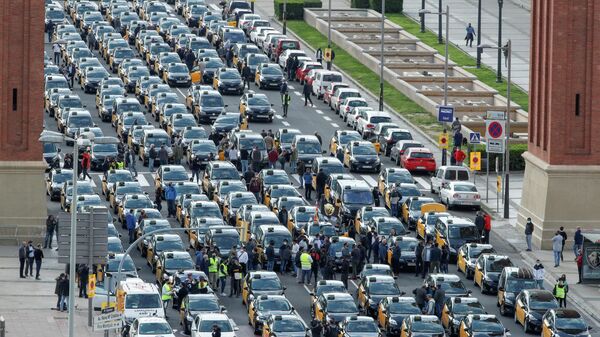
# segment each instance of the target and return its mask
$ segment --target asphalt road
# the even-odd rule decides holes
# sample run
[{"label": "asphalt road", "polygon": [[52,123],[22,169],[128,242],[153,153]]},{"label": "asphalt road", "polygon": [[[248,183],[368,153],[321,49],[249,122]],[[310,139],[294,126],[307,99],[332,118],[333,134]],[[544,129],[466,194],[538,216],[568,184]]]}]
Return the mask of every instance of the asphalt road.
[{"label": "asphalt road", "polygon": [[[287,119],[282,117],[280,98],[278,91],[271,91],[252,89],[265,93],[274,104],[277,114],[272,124],[250,123],[249,128],[259,133],[262,129],[271,129],[274,133],[277,129],[288,127],[297,128],[307,134],[312,134],[316,131],[322,136],[325,150],[335,130],[347,128],[344,122],[321,101],[312,100],[316,103],[314,107],[305,107],[301,95],[301,85],[297,82],[290,85],[292,100]],[[310,322],[309,288],[299,284],[290,275],[280,277],[287,288],[286,295],[306,322]],[[252,331],[248,323],[246,307],[241,304],[241,298],[220,297],[221,304],[226,306],[229,315],[239,326],[238,336],[250,336]],[[115,130],[110,124],[100,121],[95,110],[94,95],[84,93],[76,86],[74,91],[82,98],[83,102],[91,112],[95,122],[104,132],[108,136],[116,136]],[[499,315],[495,302],[495,296],[480,294],[479,290],[473,286],[473,282],[462,278],[465,285],[473,291],[473,296],[477,296],[489,313]],[[401,289],[409,295],[422,281],[420,277],[415,277],[413,273],[407,272],[401,274],[397,281]],[[492,235],[491,242],[499,252],[510,256],[517,265],[521,264],[517,253],[501,238]],[[144,189],[153,198],[153,176],[138,161],[139,180]],[[138,251],[134,249],[133,258],[137,266],[142,268],[139,276],[150,282],[154,282],[154,275]],[[524,336],[523,328],[514,324],[512,317],[499,317],[505,326],[516,336]],[[419,187],[429,197],[429,177],[425,175],[417,176]],[[353,174],[357,178],[365,180],[371,187],[376,185],[377,174]],[[236,111],[239,104],[239,96],[225,96],[224,98],[231,111]],[[174,312],[169,312],[169,321],[174,329],[181,330],[178,319],[178,315]],[[474,212],[470,210],[457,210],[450,212],[455,215],[474,219]],[[61,213],[59,204],[48,199],[48,211],[55,214]],[[91,173],[99,195],[101,192],[100,173]],[[51,130],[56,130],[56,122],[46,114],[45,119],[46,127]],[[172,90],[184,101],[186,88],[173,88]],[[123,234],[123,245],[127,247],[127,233],[116,224],[117,229]],[[394,166],[387,157],[382,157],[382,161],[386,167]],[[356,291],[356,285],[354,281],[350,283],[349,292],[354,295]],[[411,128],[396,117],[393,118],[402,128]],[[51,56],[51,46],[46,43],[46,52]],[[450,265],[450,273],[456,272],[456,265]],[[175,220],[169,219],[174,227],[180,226]],[[297,186],[298,182],[297,176],[293,175],[292,180]],[[71,152],[70,148],[63,147],[63,153]],[[261,9],[257,7],[257,12],[261,15]],[[166,208],[162,214],[166,217]],[[105,64],[100,56],[101,63]],[[413,134],[418,135],[413,129]],[[177,333],[183,335],[182,331]]]}]

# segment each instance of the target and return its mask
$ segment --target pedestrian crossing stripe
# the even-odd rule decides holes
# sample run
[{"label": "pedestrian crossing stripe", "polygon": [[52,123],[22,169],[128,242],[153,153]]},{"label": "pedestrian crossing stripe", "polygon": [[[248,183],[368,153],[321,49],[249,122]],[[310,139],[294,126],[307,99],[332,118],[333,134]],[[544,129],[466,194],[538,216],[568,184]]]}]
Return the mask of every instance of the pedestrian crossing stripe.
[{"label": "pedestrian crossing stripe", "polygon": [[287,127],[291,126],[289,125],[291,124],[285,121],[282,121],[282,124]]},{"label": "pedestrian crossing stripe", "polygon": [[144,174],[138,174],[137,179],[141,187],[146,187],[150,186],[149,182],[148,181],[144,176]]},{"label": "pedestrian crossing stripe", "polygon": [[298,183],[300,183],[300,178],[298,174],[291,174],[290,176]]},{"label": "pedestrian crossing stripe", "polygon": [[298,96],[302,96],[302,94],[300,92],[296,91],[294,91],[294,94]]},{"label": "pedestrian crossing stripe", "polygon": [[366,175],[361,175],[361,177],[366,183],[372,187],[378,186],[377,185],[377,183],[375,179],[370,176]]},{"label": "pedestrian crossing stripe", "polygon": [[424,179],[420,177],[415,177],[414,179],[416,180],[418,184],[419,184],[425,189],[429,191],[431,189],[431,185]]},{"label": "pedestrian crossing stripe", "polygon": [[283,119],[283,117],[281,115],[275,114],[275,118],[279,119]]}]

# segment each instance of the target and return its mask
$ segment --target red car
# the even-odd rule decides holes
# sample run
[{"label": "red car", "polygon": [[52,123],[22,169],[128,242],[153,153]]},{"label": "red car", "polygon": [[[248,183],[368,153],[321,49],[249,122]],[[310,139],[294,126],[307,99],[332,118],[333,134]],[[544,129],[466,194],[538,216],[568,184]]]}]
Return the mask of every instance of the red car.
[{"label": "red car", "polygon": [[306,62],[302,63],[302,66],[297,69],[296,72],[296,79],[302,84],[304,83],[305,77],[311,69],[323,69],[323,67],[319,62],[315,62],[309,61],[311,62]]},{"label": "red car", "polygon": [[277,42],[277,46],[275,48],[275,60],[278,60],[282,52],[288,49],[301,49],[299,41],[298,41],[294,39],[281,39]]},{"label": "red car", "polygon": [[328,86],[327,87],[323,96],[323,99],[324,103],[329,104],[331,97],[337,88],[348,88],[349,86],[348,84],[339,82],[335,82],[337,83],[332,83]]},{"label": "red car", "polygon": [[434,172],[436,169],[436,163],[433,154],[429,149],[425,148],[419,148],[415,147],[413,148],[408,148],[405,152],[401,157],[401,166],[405,168],[409,171],[419,171]]}]

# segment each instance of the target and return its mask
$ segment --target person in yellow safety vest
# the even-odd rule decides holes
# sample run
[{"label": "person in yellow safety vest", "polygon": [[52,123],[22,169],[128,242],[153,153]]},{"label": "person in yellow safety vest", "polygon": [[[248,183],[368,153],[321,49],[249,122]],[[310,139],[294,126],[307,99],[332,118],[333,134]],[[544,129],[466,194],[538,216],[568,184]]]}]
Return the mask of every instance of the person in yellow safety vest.
[{"label": "person in yellow safety vest", "polygon": [[209,273],[209,281],[212,288],[215,289],[217,288],[218,272],[219,258],[215,255],[217,254],[213,252],[210,258],[209,259],[209,265],[208,269]]},{"label": "person in yellow safety vest", "polygon": [[116,163],[117,170],[118,169],[124,169],[125,165],[124,166],[124,161],[120,158],[119,158]]},{"label": "person in yellow safety vest", "polygon": [[219,264],[219,271],[218,269],[219,280],[221,291],[221,296],[226,296],[225,292],[224,292],[226,285],[226,279],[228,275],[228,269],[227,264],[225,260],[221,260]]},{"label": "person in yellow safety vest", "polygon": [[208,292],[208,283],[204,277],[200,277],[200,279],[198,283],[198,287],[199,291],[197,291],[201,294],[207,294]]},{"label": "person in yellow safety vest", "polygon": [[171,301],[173,297],[172,283],[173,281],[172,276],[168,281],[163,284],[162,289],[162,294],[161,298],[163,303],[163,307],[165,310],[165,318],[167,318],[166,311],[166,309],[168,306],[169,301]]},{"label": "person in yellow safety vest", "polygon": [[311,269],[312,264],[313,260],[309,253],[308,252],[304,251],[302,246],[300,249],[301,254],[300,258],[300,262],[302,271],[301,281],[300,279],[299,283],[303,284],[306,276],[307,281],[307,285],[310,285]]},{"label": "person in yellow safety vest", "polygon": [[567,287],[564,283],[562,279],[559,279],[558,283],[554,286],[553,293],[559,304],[559,307],[566,307],[566,299]]}]

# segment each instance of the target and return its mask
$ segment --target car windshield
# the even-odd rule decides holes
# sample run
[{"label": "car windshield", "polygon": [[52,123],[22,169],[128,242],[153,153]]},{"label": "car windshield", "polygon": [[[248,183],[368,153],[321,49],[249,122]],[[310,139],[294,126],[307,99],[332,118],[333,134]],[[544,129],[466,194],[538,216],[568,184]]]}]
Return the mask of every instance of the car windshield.
[{"label": "car windshield", "polygon": [[203,130],[205,129],[191,129],[187,130],[184,130],[183,133],[183,137],[189,139],[195,139],[206,138],[206,132]]},{"label": "car windshield", "polygon": [[290,311],[291,309],[289,302],[285,300],[279,299],[275,299],[271,300],[261,300],[258,305],[258,310],[261,311]]},{"label": "car windshield", "polygon": [[53,153],[57,152],[57,145],[54,143],[43,143],[43,153]]},{"label": "car windshield", "polygon": [[213,154],[217,153],[217,149],[213,142],[211,141],[212,142],[194,144],[192,147],[192,151],[195,153],[206,153],[204,154],[213,153]]},{"label": "car windshield", "polygon": [[294,138],[298,133],[285,132],[280,134],[280,142],[283,143],[292,143],[292,142]]},{"label": "car windshield", "polygon": [[444,334],[444,330],[441,324],[437,321],[433,322],[413,321],[412,324],[412,331],[415,332],[421,332],[434,333],[443,335]]},{"label": "car windshield", "polygon": [[379,208],[377,208],[371,211],[364,211],[363,214],[363,223],[375,217],[382,216],[387,217],[385,216],[390,216],[389,211],[388,213],[387,209]]},{"label": "car windshield", "polygon": [[239,43],[247,41],[243,32],[228,32],[230,33],[225,33],[224,36],[223,40],[225,41],[229,41],[231,43]]},{"label": "car windshield", "polygon": [[371,205],[373,202],[373,196],[371,191],[367,190],[355,190],[349,189],[351,190],[345,190],[343,194],[343,201],[345,204],[366,205]]},{"label": "car windshield", "polygon": [[59,105],[62,108],[68,107],[73,108],[81,108],[82,106],[81,100],[78,98],[65,98],[60,100]]},{"label": "car windshield", "polygon": [[317,143],[309,142],[298,142],[297,144],[297,148],[298,154],[321,154],[321,147],[320,143],[316,142]]},{"label": "car windshield", "polygon": [[412,138],[411,134],[406,132],[393,132],[391,135],[391,139],[395,142],[402,140],[411,140]]},{"label": "car windshield", "polygon": [[536,281],[532,279],[527,279],[511,278],[506,281],[508,282],[507,283],[505,289],[508,292],[518,293],[522,290],[529,289],[537,289],[538,285]]},{"label": "car windshield", "polygon": [[233,329],[229,320],[213,320],[207,319],[205,320],[201,320],[198,329],[199,332],[211,332],[213,328],[214,325],[216,325],[220,328],[222,333],[225,332],[233,332]]},{"label": "car windshield", "polygon": [[[132,194],[142,194],[143,192],[142,188],[138,185],[135,185],[131,186],[127,186],[119,187],[116,192],[117,195]],[[79,192],[79,187],[78,189],[78,194]]]},{"label": "car windshield", "polygon": [[69,123],[68,127],[73,128],[91,127],[93,126],[93,122],[90,116],[71,116],[69,119]]},{"label": "car windshield", "polygon": [[314,218],[315,212],[314,210],[310,211],[306,210],[308,211],[302,212],[296,212],[296,219],[295,217],[296,223],[301,222],[306,222]]},{"label": "car windshield", "polygon": [[119,111],[124,113],[129,112],[138,112],[142,111],[141,105],[138,103],[122,103],[118,105],[118,107]]},{"label": "car windshield", "polygon": [[456,314],[483,314],[485,313],[484,309],[480,303],[478,302],[474,302],[468,303],[460,302],[462,303],[455,302],[453,306],[453,310],[452,311]]},{"label": "car windshield", "polygon": [[368,106],[368,103],[366,101],[360,100],[353,100],[351,101],[350,101],[346,104],[350,107],[364,107]]},{"label": "car windshield", "polygon": [[224,103],[223,98],[219,95],[211,95],[209,96],[203,96],[201,100],[201,106],[204,107],[223,107]]},{"label": "car windshield", "polygon": [[154,294],[127,294],[125,298],[125,309],[141,309],[160,308],[162,305],[159,294],[158,293]]},{"label": "car windshield", "polygon": [[245,196],[233,199],[231,202],[231,207],[234,208],[238,208],[242,205],[247,204],[256,204],[256,198],[252,195],[247,195],[249,196]]},{"label": "car windshield", "polygon": [[282,246],[283,242],[286,241],[289,243],[293,241],[290,234],[280,233],[272,233],[274,234],[269,234],[265,235],[264,239],[264,243],[265,247],[272,241],[274,242],[274,247],[278,249],[278,248]]},{"label": "car windshield", "polygon": [[230,167],[226,167],[224,168],[213,168],[212,173],[212,177],[210,177],[214,179],[225,180],[235,180],[240,179],[240,176],[236,168]]},{"label": "car windshield", "polygon": [[[245,186],[243,183],[237,184],[238,183],[234,183],[226,185],[221,185],[219,192],[221,196],[227,196],[229,193],[234,192],[245,192],[246,190]],[[234,199],[232,201],[238,199],[240,198],[233,198]]]},{"label": "car windshield", "polygon": [[554,308],[558,308],[558,304],[556,300],[551,295],[547,294],[543,294],[538,296],[534,295],[530,295],[530,305],[531,309],[536,310],[545,310]]},{"label": "car windshield", "polygon": [[157,230],[162,229],[170,228],[171,227],[167,224],[160,224],[155,225],[146,225],[144,228],[144,234],[147,234]]},{"label": "car windshield", "polygon": [[268,106],[270,105],[269,101],[266,97],[258,96],[254,96],[249,98],[248,99],[248,104],[251,106]]},{"label": "car windshield", "polygon": [[141,335],[155,335],[172,334],[172,330],[169,324],[165,322],[147,322],[149,323],[144,323],[139,325],[139,328],[138,333]]},{"label": "car windshield", "polygon": [[282,290],[282,286],[278,278],[270,277],[269,278],[253,279],[252,284],[252,289],[258,291],[278,290]]},{"label": "car windshield", "polygon": [[413,179],[410,173],[406,172],[407,173],[392,173],[388,174],[388,182],[389,184],[394,183],[398,184],[401,183],[413,183]]},{"label": "car windshield", "polygon": [[466,293],[466,290],[464,284],[459,280],[457,281],[449,281],[439,282],[438,285],[448,294],[462,294]]},{"label": "car windshield", "polygon": [[377,153],[375,150],[374,146],[357,146],[353,147],[353,154],[356,155],[377,155]]},{"label": "car windshield", "polygon": [[374,116],[370,118],[370,122],[374,124],[376,124],[384,122],[391,122],[391,118],[386,116]]},{"label": "car windshield", "polygon": [[162,177],[163,181],[186,181],[188,180],[188,176],[185,170],[172,170],[167,172],[163,172]]},{"label": "car windshield", "polygon": [[331,313],[354,313],[358,312],[358,310],[354,301],[354,300],[345,299],[343,300],[336,300],[328,301],[327,306],[327,311]]},{"label": "car windshield", "polygon": [[177,64],[172,66],[167,69],[171,72],[178,73],[188,73],[188,69],[186,65],[181,64]]},{"label": "car windshield", "polygon": [[52,176],[52,181],[55,183],[59,183],[59,184],[63,183],[68,180],[70,180],[69,181],[73,179],[73,172],[62,172],[60,173],[54,173]]},{"label": "car windshield", "polygon": [[46,18],[55,20],[64,19],[65,17],[64,13],[62,11],[58,10],[49,10],[51,11],[46,11]]},{"label": "car windshield", "polygon": [[263,181],[264,185],[272,185],[289,184],[290,182],[288,177],[287,174],[275,174],[273,175],[265,175]]},{"label": "car windshield", "polygon": [[492,254],[496,252],[493,248],[489,248],[489,247],[486,248],[477,246],[471,248],[469,252],[469,257],[472,258],[476,258],[480,256],[482,254]]},{"label": "car windshield", "polygon": [[152,137],[146,137],[146,142],[149,149],[149,145],[155,145],[156,147],[160,147],[160,145],[170,146],[171,144],[170,139],[167,135],[161,136],[163,135],[155,135]]},{"label": "car windshield", "polygon": [[[124,261],[123,264],[121,271],[125,272],[129,272],[136,271],[136,267],[131,256],[127,255],[127,256]],[[107,272],[117,272],[118,270],[119,264],[121,260],[119,259],[108,259],[108,261],[106,269]]]},{"label": "car windshield", "polygon": [[498,273],[502,272],[503,268],[505,267],[509,267],[513,265],[511,261],[508,259],[502,259],[491,261],[488,259],[486,266],[487,271],[490,272]]},{"label": "car windshield", "polygon": [[328,175],[339,173],[339,174],[344,173],[344,170],[343,165],[342,165],[336,164],[338,165],[321,165],[320,168],[322,168],[324,173]]},{"label": "car windshield", "polygon": [[433,154],[429,152],[411,152],[410,157],[411,158],[425,158],[423,159],[433,158]]},{"label": "car windshield", "polygon": [[236,72],[232,71],[226,71],[228,72],[223,72],[220,74],[220,78],[222,79],[233,80],[239,80],[241,79],[240,75]]},{"label": "car windshield", "polygon": [[[78,195],[84,195],[93,194],[95,193],[92,186],[90,185],[84,185],[80,183],[77,186],[77,191]],[[67,189],[67,196],[72,196],[72,186],[69,186]]]},{"label": "car windshield", "polygon": [[330,237],[337,235],[335,227],[332,225],[312,225],[310,227],[308,235],[310,236],[314,236],[318,234],[321,234]]},{"label": "car windshield", "polygon": [[281,70],[277,68],[273,67],[265,67],[264,69],[263,67],[262,73],[265,75],[275,75],[282,76],[283,74]]},{"label": "car windshield", "polygon": [[416,186],[400,186],[398,189],[401,195],[404,197],[420,196],[422,194]]},{"label": "car windshield", "polygon": [[261,138],[241,138],[239,141],[240,149],[246,149],[250,151],[251,150],[256,146],[259,150],[266,150],[266,145],[263,139]]},{"label": "car windshield", "polygon": [[342,76],[338,74],[326,74],[328,75],[323,75],[323,82],[342,82]]},{"label": "car windshield", "polygon": [[195,120],[194,117],[190,116],[188,117],[184,117],[177,119],[176,118],[173,122],[173,126],[176,127],[180,127],[195,126],[197,125]]},{"label": "car windshield", "polygon": [[205,68],[215,69],[220,68],[224,66],[223,62],[222,62],[218,60],[213,60],[205,62]]},{"label": "car windshield", "polygon": [[191,299],[190,298],[188,307],[190,311],[209,311],[213,312],[220,311],[220,307],[218,302],[216,299],[212,298],[202,298],[195,299]]},{"label": "car windshield", "polygon": [[352,321],[348,323],[346,327],[346,331],[354,333],[357,332],[370,333],[374,333],[379,332],[379,330],[377,324],[373,321]]},{"label": "car windshield", "polygon": [[152,202],[147,198],[143,198],[135,199],[130,198],[132,199],[129,199],[125,202],[124,207],[128,209],[137,208],[149,208],[153,207],[153,206]]},{"label": "car windshield", "polygon": [[389,313],[394,314],[420,314],[420,310],[419,309],[416,305],[416,303],[410,302],[391,302],[388,309]]},{"label": "car windshield", "polygon": [[218,117],[214,124],[223,125],[236,125],[238,124],[240,119],[239,116],[222,116]]},{"label": "car windshield", "polygon": [[218,248],[223,249],[230,249],[235,246],[239,245],[240,241],[238,235],[231,235],[227,234],[229,235],[217,235],[213,236],[213,239],[214,243]]},{"label": "car windshield", "polygon": [[283,320],[275,320],[273,324],[273,331],[278,333],[281,332],[299,332],[304,333],[305,331],[305,327],[301,320],[294,319],[287,319]]},{"label": "car windshield", "polygon": [[369,285],[369,293],[372,295],[397,295],[401,294],[399,289],[394,282],[371,282]]},{"label": "car windshield", "polygon": [[414,252],[417,245],[417,242],[415,241],[407,241],[401,240],[403,241],[396,241],[396,243],[399,247],[400,246],[401,251],[406,252]]},{"label": "car windshield", "polygon": [[277,198],[286,196],[290,197],[293,196],[297,196],[299,195],[297,191],[293,188],[275,188],[277,189],[272,189],[270,194],[271,198]]},{"label": "car windshield", "polygon": [[577,334],[588,330],[588,326],[584,320],[580,318],[565,318],[557,317],[555,325],[557,329],[563,332],[570,334]]},{"label": "car windshield", "polygon": [[261,63],[265,63],[269,61],[268,57],[260,55],[256,55],[258,56],[253,56],[248,58],[248,62],[250,66],[254,66],[259,64]]},{"label": "car windshield", "polygon": [[449,238],[454,239],[461,239],[470,240],[479,239],[479,234],[477,228],[474,226],[450,226],[448,230],[449,236]]},{"label": "car windshield", "polygon": [[459,192],[477,192],[477,191],[476,187],[472,185],[460,184],[455,184],[454,187],[454,191]]},{"label": "car windshield", "polygon": [[191,216],[194,217],[212,217],[221,218],[222,216],[220,211],[218,207],[209,206],[207,207],[194,207],[191,212]]},{"label": "car windshield", "polygon": [[406,233],[406,231],[403,225],[399,222],[389,222],[385,221],[387,222],[379,222],[377,228],[377,233],[380,235],[388,235],[393,231],[391,230],[395,230],[396,235],[402,235]]},{"label": "car windshield", "polygon": [[156,241],[156,245],[155,250],[158,251],[180,251],[184,250],[181,240],[167,240],[163,241]]},{"label": "car windshield", "polygon": [[496,333],[500,334],[504,332],[504,328],[501,323],[494,316],[493,318],[488,318],[476,320],[473,320],[472,325],[472,330],[476,332],[478,331]]},{"label": "car windshield", "polygon": [[115,57],[120,58],[131,58],[135,57],[133,50],[126,48],[128,49],[123,49],[115,50]]},{"label": "car windshield", "polygon": [[182,269],[185,270],[194,269],[194,264],[190,258],[173,258],[171,259],[166,259],[165,264],[165,268],[169,270],[178,270]]},{"label": "car windshield", "polygon": [[352,141],[358,141],[362,140],[360,134],[356,133],[349,133],[345,135],[340,135],[339,140],[340,144],[344,145],[347,144]]}]

